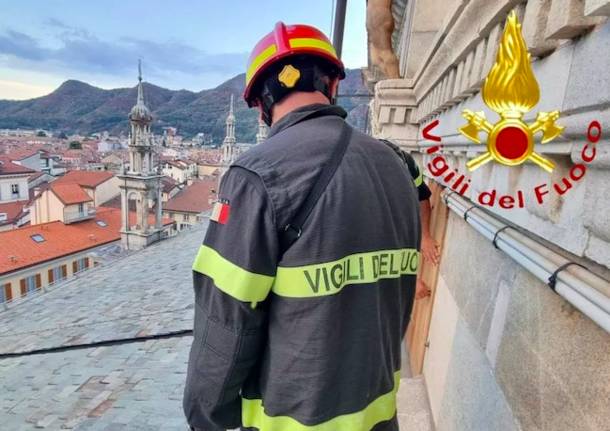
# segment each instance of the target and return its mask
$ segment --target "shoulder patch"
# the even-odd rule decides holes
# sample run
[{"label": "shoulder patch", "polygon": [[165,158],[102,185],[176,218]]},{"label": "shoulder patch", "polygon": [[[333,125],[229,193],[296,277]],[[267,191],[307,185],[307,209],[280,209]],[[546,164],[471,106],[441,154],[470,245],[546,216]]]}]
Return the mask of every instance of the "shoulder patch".
[{"label": "shoulder patch", "polygon": [[214,205],[210,219],[212,221],[216,222],[220,224],[225,224],[228,222],[230,211],[230,205],[229,200],[225,199],[219,199]]}]

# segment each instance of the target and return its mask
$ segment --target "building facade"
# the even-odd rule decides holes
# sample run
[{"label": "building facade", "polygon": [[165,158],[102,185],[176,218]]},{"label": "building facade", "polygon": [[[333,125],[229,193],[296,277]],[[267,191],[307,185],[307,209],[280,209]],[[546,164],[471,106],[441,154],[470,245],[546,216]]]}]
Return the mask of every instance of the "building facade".
[{"label": "building facade", "polygon": [[[407,338],[413,372],[423,373],[436,430],[604,430],[610,421],[607,401],[610,397],[610,340],[608,322],[610,287],[610,202],[605,191],[610,179],[610,143],[606,135],[610,124],[610,23],[610,2],[606,0],[469,0],[368,0],[367,17],[369,36],[369,67],[364,75],[376,95],[369,109],[372,134],[394,140],[419,161],[433,189],[432,232],[443,248],[440,266],[423,263],[422,276],[432,290],[432,296],[416,302]],[[473,142],[465,136],[488,137],[462,113],[469,109],[471,119],[483,119],[492,125],[501,118],[484,101],[480,89],[496,63],[502,63],[497,53],[503,41],[509,14],[513,9],[522,26],[520,30],[531,55],[531,68],[539,86],[540,102],[522,118],[528,124],[536,123],[538,113],[560,111],[555,123],[549,119],[541,133],[551,133],[552,126],[564,127],[562,134],[542,145],[538,134],[534,148],[539,157],[554,164],[552,174],[531,162],[508,167],[493,160],[471,171],[469,161],[483,156],[487,146]],[[508,35],[518,42],[516,31]]]},{"label": "building facade", "polygon": [[176,159],[174,160],[166,160],[161,162],[162,170],[162,174],[175,180],[179,183],[186,183],[190,179],[198,176],[198,172],[197,163],[187,160]]},{"label": "building facade", "polygon": [[7,158],[0,158],[0,203],[5,203],[9,202],[26,200],[29,198],[28,179],[29,176],[35,173],[35,171],[27,167],[14,163]]},{"label": "building facade", "polygon": [[194,180],[182,190],[179,191],[170,198],[163,205],[163,214],[176,223],[176,227],[178,231],[182,230],[202,222],[204,218],[211,210],[214,202],[217,198],[217,180],[214,176],[201,179]]}]

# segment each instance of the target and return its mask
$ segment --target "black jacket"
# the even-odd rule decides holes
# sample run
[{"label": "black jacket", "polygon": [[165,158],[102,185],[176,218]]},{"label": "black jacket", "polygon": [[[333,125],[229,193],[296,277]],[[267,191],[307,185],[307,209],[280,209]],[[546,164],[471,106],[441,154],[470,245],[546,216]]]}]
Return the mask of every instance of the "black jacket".
[{"label": "black jacket", "polygon": [[303,235],[281,256],[278,243],[278,231],[291,220],[326,163],[339,136],[346,113],[341,108],[327,105],[313,105],[293,111],[272,127],[268,139],[239,158],[223,176],[217,204],[204,241],[193,266],[196,303],[193,346],[191,350],[183,405],[189,424],[198,430],[213,431],[241,427],[245,430],[276,431],[342,431],[397,430],[395,398],[399,379],[401,342],[412,306],[420,236],[418,197],[411,176],[393,150],[370,137],[354,130],[343,160],[303,228]]}]

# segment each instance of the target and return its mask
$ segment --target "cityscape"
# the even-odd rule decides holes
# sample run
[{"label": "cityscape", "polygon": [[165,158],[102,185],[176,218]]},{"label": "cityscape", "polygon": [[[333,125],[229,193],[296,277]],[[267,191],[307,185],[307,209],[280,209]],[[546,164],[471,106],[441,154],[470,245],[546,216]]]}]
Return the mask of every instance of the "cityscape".
[{"label": "cityscape", "polygon": [[[23,28],[0,28],[0,110],[0,430],[167,431],[191,429],[183,407],[187,371],[193,362],[220,369],[234,357],[220,349],[209,363],[204,360],[196,321],[202,298],[220,309],[239,299],[230,318],[268,312],[269,302],[308,304],[287,326],[296,335],[309,323],[317,328],[306,344],[315,347],[327,328],[349,330],[340,315],[318,321],[313,317],[325,298],[333,311],[348,305],[350,318],[371,311],[344,298],[367,279],[392,280],[401,257],[408,263],[414,286],[411,313],[399,345],[391,389],[358,411],[347,411],[323,423],[273,414],[273,407],[240,394],[243,431],[607,431],[610,418],[610,203],[606,190],[610,177],[610,0],[367,0],[255,5],[240,0],[235,5],[189,2],[180,7],[136,1],[131,5],[40,4],[40,12],[27,0],[27,6],[7,5],[7,19],[28,15]],[[289,274],[291,283],[303,276],[308,298],[275,290],[275,276],[238,265],[215,249],[200,266],[218,271],[217,297],[199,294],[197,285],[206,275],[195,267],[205,237],[226,221],[240,202],[227,202],[220,191],[237,161],[258,155],[277,132],[265,123],[264,107],[250,108],[246,96],[251,75],[245,53],[261,36],[291,19],[314,23],[333,43],[308,34],[297,43],[325,47],[345,63],[345,75],[332,102],[358,140],[387,141],[405,162],[417,191],[424,185],[430,193],[418,209],[421,219],[419,249],[374,249],[384,230],[405,213],[383,194],[402,190],[406,185],[367,175],[364,145],[347,152],[371,187],[386,184],[378,196],[328,194],[329,208],[345,204],[377,234],[365,239],[373,248],[319,262],[319,255],[343,244],[317,232],[302,266],[282,260],[274,270]],[[308,387],[321,383],[325,399],[347,406],[352,386],[317,382],[317,371],[300,377],[295,391],[275,397],[295,410],[309,405]],[[205,348],[233,339],[238,331],[213,313],[205,319],[218,331],[201,342]],[[290,159],[296,172],[304,170],[289,150],[269,162],[261,186],[283,184],[278,164]],[[321,226],[351,244],[362,238],[348,220],[335,220],[329,213]],[[267,301],[219,286],[246,279],[254,292],[271,279]],[[340,353],[370,352],[381,340],[357,338]],[[262,260],[255,240],[243,248],[229,247],[237,259]],[[316,365],[318,350],[300,348],[290,334],[287,347]],[[256,67],[282,47],[278,42],[250,57]],[[287,188],[281,211],[296,204],[301,183]],[[288,361],[283,370],[263,370],[260,380],[277,371],[289,375],[301,365]],[[271,221],[279,239],[292,225],[279,223],[273,207]],[[265,344],[260,357],[287,354],[277,345]],[[372,218],[380,202],[388,203],[387,219]],[[432,260],[423,253],[426,240],[439,251]],[[286,316],[277,311],[264,316],[266,326]],[[380,321],[390,321],[375,298]],[[244,218],[254,224],[266,209]],[[286,69],[286,89],[297,72]],[[280,337],[271,331],[264,336],[267,344]],[[344,340],[327,341],[330,350]],[[258,415],[247,409],[260,402]],[[380,406],[391,398],[392,411]],[[347,368],[337,354],[337,369]],[[362,263],[372,254],[371,268]]]}]

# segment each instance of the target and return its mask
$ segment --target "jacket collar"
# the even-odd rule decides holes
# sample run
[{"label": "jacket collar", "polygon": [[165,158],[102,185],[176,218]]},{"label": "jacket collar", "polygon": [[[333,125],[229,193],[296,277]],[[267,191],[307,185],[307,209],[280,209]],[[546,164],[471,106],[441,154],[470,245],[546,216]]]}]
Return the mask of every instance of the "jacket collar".
[{"label": "jacket collar", "polygon": [[339,106],[324,104],[313,104],[305,106],[296,109],[287,114],[271,127],[267,137],[270,137],[296,124],[306,120],[318,117],[334,115],[342,118],[346,118],[347,114],[345,110]]}]

